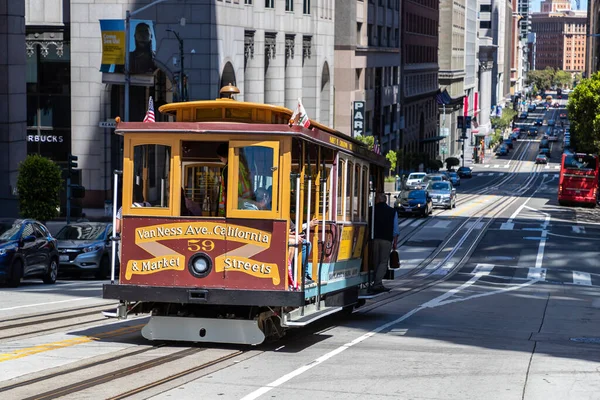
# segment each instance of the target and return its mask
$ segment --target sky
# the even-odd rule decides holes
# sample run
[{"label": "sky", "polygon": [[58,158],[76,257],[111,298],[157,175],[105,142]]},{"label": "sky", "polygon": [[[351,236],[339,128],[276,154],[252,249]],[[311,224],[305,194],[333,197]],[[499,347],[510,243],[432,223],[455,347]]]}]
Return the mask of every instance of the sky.
[{"label": "sky", "polygon": [[[532,10],[534,12],[539,12],[540,10],[540,6],[541,0],[531,0]],[[587,10],[587,0],[580,0],[580,10]],[[573,9],[575,9],[576,5],[574,0],[571,1]]]}]

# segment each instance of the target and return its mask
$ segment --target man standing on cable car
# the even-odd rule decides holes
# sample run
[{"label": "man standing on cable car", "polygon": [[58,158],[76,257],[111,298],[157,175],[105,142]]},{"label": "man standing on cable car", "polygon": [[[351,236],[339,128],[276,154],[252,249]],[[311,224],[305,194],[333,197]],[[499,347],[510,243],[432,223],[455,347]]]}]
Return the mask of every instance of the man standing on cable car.
[{"label": "man standing on cable car", "polygon": [[390,290],[382,285],[382,281],[387,271],[392,244],[399,235],[399,229],[397,213],[394,209],[387,204],[387,196],[383,193],[377,193],[374,215],[374,226],[373,257],[373,264],[375,271],[374,286],[370,289],[374,292],[382,292]]}]

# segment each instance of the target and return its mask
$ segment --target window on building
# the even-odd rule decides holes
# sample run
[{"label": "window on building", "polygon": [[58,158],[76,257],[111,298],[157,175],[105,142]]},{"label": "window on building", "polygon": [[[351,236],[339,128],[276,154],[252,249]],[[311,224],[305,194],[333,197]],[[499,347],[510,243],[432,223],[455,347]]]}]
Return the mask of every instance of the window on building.
[{"label": "window on building", "polygon": [[491,29],[491,21],[480,21],[480,28],[483,29]]},{"label": "window on building", "polygon": [[371,46],[374,44],[373,37],[373,26],[372,24],[368,24],[367,29],[367,35],[368,45]]},{"label": "window on building", "polygon": [[483,4],[481,5],[480,6],[480,12],[491,12],[491,4]]},{"label": "window on building", "polygon": [[308,15],[312,13],[310,11],[311,7],[311,3],[310,0],[303,0],[303,14],[304,14]]},{"label": "window on building", "polygon": [[357,22],[356,33],[356,44],[360,46],[361,44],[362,46],[362,26],[363,24],[361,22]]},{"label": "window on building", "polygon": [[360,88],[360,82],[362,73],[362,69],[358,68],[355,72],[355,90],[359,90]]},{"label": "window on building", "polygon": [[293,9],[294,1],[295,0],[286,0],[285,6],[285,10],[291,12],[293,12],[294,8]]},{"label": "window on building", "polygon": [[378,25],[377,30],[377,45],[379,46],[383,46],[384,37],[383,36],[383,27],[380,25]]},{"label": "window on building", "polygon": [[274,0],[265,0],[265,8],[274,8]]},{"label": "window on building", "polygon": [[244,4],[250,5],[253,4],[253,0],[244,0],[245,2]]}]

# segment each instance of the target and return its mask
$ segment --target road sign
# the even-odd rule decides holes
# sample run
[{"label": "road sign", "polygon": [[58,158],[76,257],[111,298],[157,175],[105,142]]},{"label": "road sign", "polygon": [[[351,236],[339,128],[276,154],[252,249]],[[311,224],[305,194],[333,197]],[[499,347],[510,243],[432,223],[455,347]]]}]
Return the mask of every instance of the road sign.
[{"label": "road sign", "polygon": [[100,121],[99,126],[101,128],[112,128],[112,129],[116,128],[116,122],[113,120],[108,120],[106,121]]},{"label": "road sign", "polygon": [[449,130],[450,132],[449,128],[440,128],[440,136],[446,137],[449,136]]}]

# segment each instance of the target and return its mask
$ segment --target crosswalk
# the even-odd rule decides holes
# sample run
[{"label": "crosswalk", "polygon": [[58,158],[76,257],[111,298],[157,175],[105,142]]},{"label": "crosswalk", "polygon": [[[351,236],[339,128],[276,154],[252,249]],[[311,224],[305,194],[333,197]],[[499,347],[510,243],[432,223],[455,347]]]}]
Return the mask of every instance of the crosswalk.
[{"label": "crosswalk", "polygon": [[528,267],[522,267],[508,266],[489,264],[477,264],[475,267],[471,266],[462,268],[458,274],[463,274],[473,275],[477,274],[505,280],[513,280],[520,281],[536,279],[541,282],[559,284],[585,286],[600,286],[600,274],[592,274],[587,272],[579,271],[555,269]]},{"label": "crosswalk", "polygon": [[[487,164],[482,166],[485,169],[493,168],[494,169],[499,169],[501,168],[506,169],[510,168],[510,164]],[[560,165],[548,165],[548,164],[544,166],[544,169],[549,170],[547,169],[560,170]],[[474,174],[481,171],[475,171]]]},{"label": "crosswalk", "polygon": [[[483,177],[484,176],[503,176],[506,174],[502,172],[476,172],[472,174],[474,177],[477,176]],[[554,178],[559,178],[559,174],[545,174],[542,176],[546,177],[550,177],[551,176]]]}]

